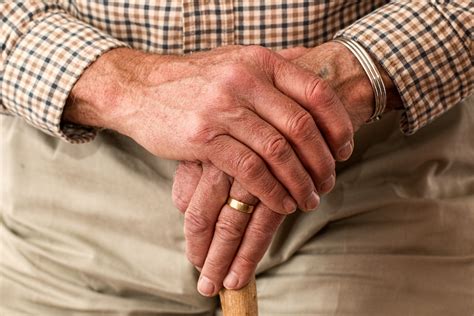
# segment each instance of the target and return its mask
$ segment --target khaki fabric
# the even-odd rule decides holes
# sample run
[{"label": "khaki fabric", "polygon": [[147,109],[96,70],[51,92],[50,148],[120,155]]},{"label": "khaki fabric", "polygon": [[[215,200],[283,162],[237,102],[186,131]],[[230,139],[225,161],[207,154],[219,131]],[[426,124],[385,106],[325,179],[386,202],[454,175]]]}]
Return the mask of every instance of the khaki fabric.
[{"label": "khaki fabric", "polygon": [[[474,315],[474,99],[470,98],[446,113],[443,117],[410,137],[403,136],[398,129],[398,117],[393,113],[375,124],[364,127],[355,138],[356,150],[349,162],[338,166],[338,179],[334,191],[323,198],[320,210],[309,214],[297,213],[287,218],[257,270],[260,315]],[[71,145],[46,135],[11,117],[1,117],[1,202],[0,315],[213,315],[218,301],[201,297],[195,290],[197,274],[184,257],[183,218],[171,203],[171,184],[176,163],[153,157],[129,139],[111,132],[102,132],[94,142],[82,145]]]}]

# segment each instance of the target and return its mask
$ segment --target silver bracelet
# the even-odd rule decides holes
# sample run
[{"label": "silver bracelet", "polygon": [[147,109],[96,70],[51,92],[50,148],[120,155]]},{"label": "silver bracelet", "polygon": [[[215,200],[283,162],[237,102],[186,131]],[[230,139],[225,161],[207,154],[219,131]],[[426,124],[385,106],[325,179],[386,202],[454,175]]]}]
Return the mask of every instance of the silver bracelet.
[{"label": "silver bracelet", "polygon": [[332,40],[341,44],[351,51],[360,63],[362,67],[367,75],[371,84],[374,93],[375,103],[375,107],[374,111],[372,115],[365,123],[370,123],[380,119],[385,110],[387,99],[385,86],[381,75],[372,59],[362,46],[354,40],[340,37]]}]

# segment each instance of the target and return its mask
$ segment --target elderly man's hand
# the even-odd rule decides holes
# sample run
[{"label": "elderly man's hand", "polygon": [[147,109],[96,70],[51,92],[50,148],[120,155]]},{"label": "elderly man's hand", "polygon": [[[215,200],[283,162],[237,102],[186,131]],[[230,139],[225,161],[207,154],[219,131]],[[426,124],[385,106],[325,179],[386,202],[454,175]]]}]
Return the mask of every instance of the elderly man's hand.
[{"label": "elderly man's hand", "polygon": [[[195,163],[183,162],[177,167],[173,191],[173,199],[178,207],[185,215],[186,256],[202,273],[197,287],[200,293],[207,296],[214,296],[222,285],[224,278],[228,273],[232,263],[232,272],[224,284],[228,289],[240,288],[246,284],[254,272],[257,264],[263,256],[272,239],[273,235],[286,215],[275,213],[243,189],[238,182],[232,182],[232,178],[213,166],[208,164],[200,165]],[[242,213],[225,205],[230,189],[230,195],[250,204],[256,204],[255,211],[251,214]]]},{"label": "elderly man's hand", "polygon": [[[177,169],[173,191],[173,199],[178,208],[185,213],[186,252],[190,261],[202,271],[197,289],[203,294],[210,296],[215,295],[222,285],[232,289],[240,288],[246,284],[263,256],[273,236],[285,216],[274,212],[243,189],[236,180],[231,187],[232,179],[221,171],[210,165],[200,165],[192,163],[182,162]],[[287,58],[294,59],[294,62],[317,73],[326,79],[326,84],[322,85],[326,91],[320,92],[329,96],[336,108],[343,99],[345,108],[350,117],[353,126],[356,131],[370,116],[373,110],[373,93],[369,81],[355,57],[340,44],[328,43],[314,49],[292,49],[280,53]],[[250,204],[258,204],[252,216],[237,212],[224,203],[229,195]],[[388,107],[392,108],[400,103],[398,96],[388,77],[384,75],[384,80],[388,89]],[[328,107],[316,102],[309,110],[315,118],[319,117],[318,111],[324,111]],[[322,130],[337,129],[337,125],[323,126]],[[330,135],[325,135],[327,141],[331,142]],[[316,119],[317,124],[327,124]],[[335,159],[342,160],[336,153]]]},{"label": "elderly man's hand", "polygon": [[[353,134],[349,118],[342,105],[334,102],[332,94],[325,94],[325,84],[311,72],[295,65],[265,48],[231,46],[185,56],[161,56],[124,48],[112,50],[99,58],[83,75],[74,87],[63,117],[67,121],[113,129],[132,138],[153,154],[164,158],[199,162],[211,164],[239,181],[242,187],[277,212],[288,215],[298,207],[308,210],[316,208],[319,200],[318,193],[328,191],[334,182],[334,162],[332,153],[338,158],[347,158],[350,154],[350,144]],[[316,103],[323,110],[310,114]]]}]

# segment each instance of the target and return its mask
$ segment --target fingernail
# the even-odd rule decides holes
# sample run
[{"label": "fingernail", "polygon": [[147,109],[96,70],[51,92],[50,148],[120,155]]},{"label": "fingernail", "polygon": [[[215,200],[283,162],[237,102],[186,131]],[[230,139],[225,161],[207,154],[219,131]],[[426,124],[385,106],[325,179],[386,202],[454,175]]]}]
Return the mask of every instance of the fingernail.
[{"label": "fingernail", "polygon": [[287,213],[291,213],[295,211],[297,206],[293,199],[289,197],[286,197],[283,202],[284,209]]},{"label": "fingernail", "polygon": [[197,288],[199,292],[200,293],[205,296],[212,296],[215,290],[215,287],[213,283],[206,277],[202,275],[201,275],[199,279]]},{"label": "fingernail", "polygon": [[233,289],[237,287],[238,283],[238,277],[235,273],[231,271],[226,277],[224,280],[223,284],[226,289]]},{"label": "fingernail", "polygon": [[334,186],[335,182],[335,178],[332,174],[331,177],[327,180],[323,182],[320,186],[320,192],[322,192],[326,193],[332,190]]},{"label": "fingernail", "polygon": [[320,199],[318,194],[314,191],[313,191],[306,201],[305,204],[305,210],[313,210],[317,208],[320,202]]},{"label": "fingernail", "polygon": [[345,160],[349,159],[350,155],[351,156],[353,148],[350,141],[348,142],[340,148],[338,153],[340,158],[340,159]]}]

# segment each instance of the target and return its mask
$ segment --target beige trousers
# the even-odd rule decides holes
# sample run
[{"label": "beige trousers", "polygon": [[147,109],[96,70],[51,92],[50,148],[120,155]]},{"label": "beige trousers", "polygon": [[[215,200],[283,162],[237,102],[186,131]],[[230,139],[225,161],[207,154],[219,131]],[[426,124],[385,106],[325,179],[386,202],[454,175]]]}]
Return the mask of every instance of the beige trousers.
[{"label": "beige trousers", "polygon": [[[324,197],[319,211],[308,214],[298,213],[287,218],[259,267],[257,278],[260,315],[474,315],[474,106],[472,97],[414,136],[406,137],[399,132],[397,116],[391,114],[378,123],[363,128],[356,137],[356,152],[349,162],[339,165],[337,185],[332,193]],[[0,315],[213,315],[218,301],[201,297],[195,290],[197,274],[184,257],[183,218],[171,203],[171,184],[176,163],[153,157],[129,139],[110,132],[103,132],[94,142],[82,145],[70,145],[35,130],[16,118],[1,117],[0,236],[1,240],[0,285]]]}]

